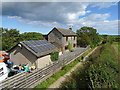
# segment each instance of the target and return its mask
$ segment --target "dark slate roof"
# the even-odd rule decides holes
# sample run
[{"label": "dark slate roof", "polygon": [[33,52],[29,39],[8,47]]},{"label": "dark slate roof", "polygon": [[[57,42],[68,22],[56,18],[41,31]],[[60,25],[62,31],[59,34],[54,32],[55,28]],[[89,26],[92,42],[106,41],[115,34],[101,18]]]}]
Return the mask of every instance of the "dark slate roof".
[{"label": "dark slate roof", "polygon": [[[59,31],[63,36],[76,36],[76,33],[69,29],[58,28],[54,27],[56,28],[53,28],[53,31],[55,29]],[[52,32],[52,31],[51,30],[51,32]],[[50,33],[50,32],[49,31],[49,33]]]},{"label": "dark slate roof", "polygon": [[69,29],[57,28],[56,29],[64,35],[76,35],[76,33]]},{"label": "dark slate roof", "polygon": [[57,28],[56,28],[59,32],[66,36],[67,36],[71,35],[76,36],[76,33],[69,29]]},{"label": "dark slate roof", "polygon": [[[39,57],[49,54],[58,50],[57,47],[56,47],[50,43],[46,40],[33,40],[29,41],[25,41],[18,43],[21,44],[23,46],[31,52],[36,56]],[[9,51],[8,50],[8,52],[9,52]]]}]

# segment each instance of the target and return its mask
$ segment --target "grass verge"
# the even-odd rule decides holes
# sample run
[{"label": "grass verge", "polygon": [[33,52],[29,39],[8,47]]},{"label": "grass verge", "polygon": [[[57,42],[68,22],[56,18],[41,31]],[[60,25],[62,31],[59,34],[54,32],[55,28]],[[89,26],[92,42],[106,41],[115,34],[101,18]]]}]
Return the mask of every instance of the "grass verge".
[{"label": "grass verge", "polygon": [[117,53],[120,52],[120,44],[118,42],[114,42],[113,44],[115,48],[115,50]]},{"label": "grass verge", "polygon": [[85,56],[93,50],[95,48],[91,48],[93,49],[90,49],[86,52],[84,53],[79,57],[69,64],[64,66],[63,67],[62,69],[47,79],[36,86],[35,88],[42,88],[46,89],[47,88],[52,84],[58,79],[62,76],[64,75],[74,67],[77,63],[81,61],[81,57],[84,56]]}]

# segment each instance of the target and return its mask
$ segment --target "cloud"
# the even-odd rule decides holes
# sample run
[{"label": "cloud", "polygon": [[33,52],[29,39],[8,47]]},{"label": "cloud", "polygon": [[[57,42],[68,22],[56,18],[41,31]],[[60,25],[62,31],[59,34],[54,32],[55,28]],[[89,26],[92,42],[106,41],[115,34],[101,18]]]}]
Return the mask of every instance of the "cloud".
[{"label": "cloud", "polygon": [[84,17],[81,19],[79,20],[83,20],[83,19],[87,21],[88,20],[93,21],[97,21],[106,20],[109,16],[110,18],[110,14],[107,13],[103,14],[99,14],[96,13],[92,14],[88,15],[90,16]]},{"label": "cloud", "polygon": [[96,28],[98,32],[102,34],[106,32],[106,33],[111,34],[118,34],[118,20],[109,20],[106,18],[110,17],[110,14],[106,13],[104,14],[92,14],[87,17],[86,17],[79,19],[77,23],[76,24],[77,27],[80,27],[87,26]]},{"label": "cloud", "polygon": [[[46,2],[43,0],[33,0],[35,1],[31,0],[0,0],[3,2]],[[53,1],[55,0],[50,0],[52,1]],[[48,0],[48,1],[49,1],[49,0]]]},{"label": "cloud", "polygon": [[99,7],[99,9],[108,8],[110,7],[118,4],[118,2],[93,2],[95,3],[91,3],[91,7]]},{"label": "cloud", "polygon": [[73,22],[81,16],[85,15],[86,14],[91,12],[86,10],[86,9],[88,5],[88,3],[60,3],[55,2],[51,3],[45,2],[47,3],[42,2],[38,2],[30,3],[32,2],[27,3],[23,2],[25,3],[20,2],[18,3],[19,2],[13,3],[5,3],[4,1],[3,6],[3,13],[2,13],[4,16],[8,16],[13,18],[20,17],[23,21],[23,19],[28,21],[36,22],[49,23],[53,23],[55,22],[61,24],[69,24]]},{"label": "cloud", "polygon": [[[110,16],[111,18],[110,13],[106,13],[102,14],[98,13],[92,13],[92,11],[86,9],[89,7],[87,6],[96,7],[94,8],[99,7],[100,9],[105,8],[107,8],[113,5],[116,5],[116,3],[91,3],[85,2],[87,3],[77,2],[71,2],[73,3],[67,2],[11,2],[13,3],[7,2],[3,2],[2,6],[3,16],[7,16],[9,18],[13,19],[13,18],[18,20],[18,21],[26,23],[32,25],[42,26],[49,27],[61,27],[67,25],[72,25],[76,27],[74,28],[79,28],[83,26],[88,26],[95,27],[99,32],[104,33],[102,32],[107,32],[112,31],[110,32],[116,33],[117,30],[118,30],[117,26],[118,28],[117,20],[113,20],[113,21],[108,20],[108,19]],[[116,30],[116,31],[112,32],[114,31],[112,30]],[[103,28],[104,25],[104,30]]]},{"label": "cloud", "polygon": [[111,2],[120,1],[118,0],[103,0],[105,1],[101,0],[0,0],[3,2]]}]

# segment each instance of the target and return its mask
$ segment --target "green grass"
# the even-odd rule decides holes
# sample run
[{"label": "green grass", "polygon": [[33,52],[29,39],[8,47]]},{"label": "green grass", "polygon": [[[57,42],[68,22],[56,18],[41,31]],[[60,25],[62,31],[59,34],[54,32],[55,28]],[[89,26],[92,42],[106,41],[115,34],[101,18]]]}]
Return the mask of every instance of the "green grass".
[{"label": "green grass", "polygon": [[120,44],[117,42],[113,43],[113,44],[117,53],[120,52]]},{"label": "green grass", "polygon": [[116,61],[119,65],[120,68],[120,58],[119,60],[120,56],[120,44],[118,42],[114,42],[112,45],[114,49],[116,57]]},{"label": "green grass", "polygon": [[64,75],[74,67],[77,63],[81,61],[81,57],[84,56],[85,56],[94,49],[92,49],[88,50],[88,51],[84,53],[79,57],[69,64],[62,67],[62,69],[47,79],[35,87],[36,88],[45,88],[43,89],[47,88],[57,80],[62,76]]}]

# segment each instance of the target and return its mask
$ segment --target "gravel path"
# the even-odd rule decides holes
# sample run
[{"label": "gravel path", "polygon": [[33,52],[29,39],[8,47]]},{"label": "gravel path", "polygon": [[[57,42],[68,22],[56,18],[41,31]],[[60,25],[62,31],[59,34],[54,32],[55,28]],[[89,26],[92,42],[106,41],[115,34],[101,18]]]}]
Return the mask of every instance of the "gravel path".
[{"label": "gravel path", "polygon": [[[74,66],[70,71],[63,76],[61,77],[55,82],[51,85],[50,84],[49,88],[59,88],[59,86],[60,86],[62,82],[64,82],[67,77],[71,75],[71,72],[75,71],[78,67],[82,66],[82,62],[80,62]],[[85,61],[88,56],[94,52],[97,48],[97,47],[89,53],[84,59],[83,61]]]}]

